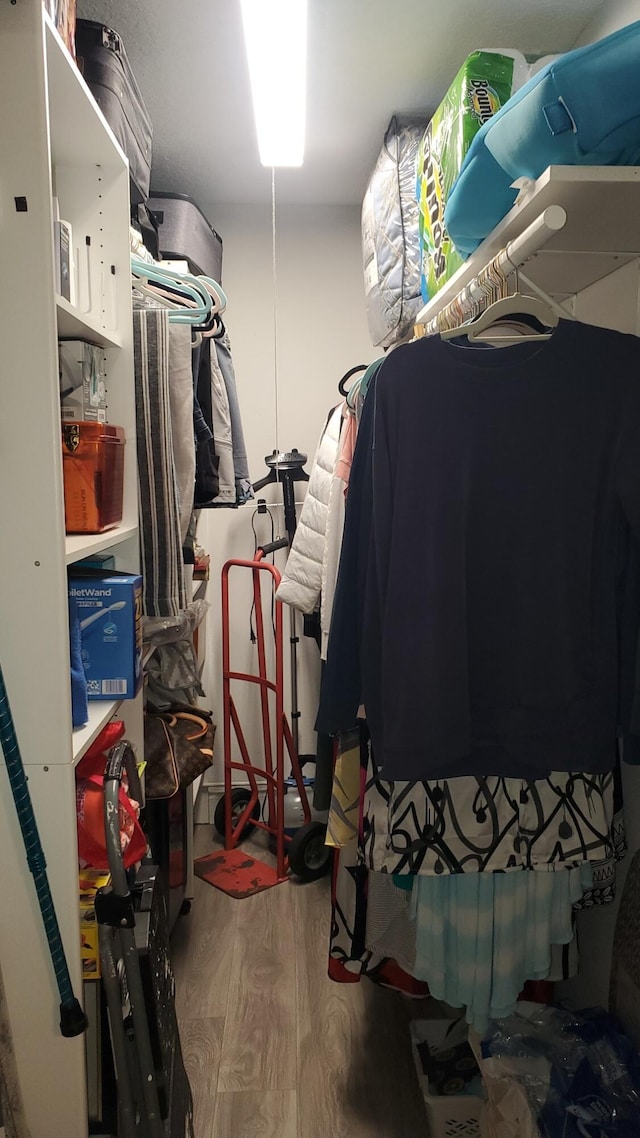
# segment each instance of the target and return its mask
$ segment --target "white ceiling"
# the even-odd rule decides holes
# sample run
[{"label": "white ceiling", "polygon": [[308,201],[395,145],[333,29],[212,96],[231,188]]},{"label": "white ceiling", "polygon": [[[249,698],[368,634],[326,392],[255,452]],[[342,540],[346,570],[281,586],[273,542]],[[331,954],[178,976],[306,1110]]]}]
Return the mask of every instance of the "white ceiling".
[{"label": "white ceiling", "polygon": [[[606,0],[309,0],[309,63],[306,156],[302,169],[277,171],[278,202],[331,203],[360,203],[389,118],[393,112],[434,111],[465,56],[477,47],[517,47],[526,53],[548,53],[570,49]],[[188,193],[207,211],[215,203],[258,203],[270,199],[270,174],[258,162],[238,0],[78,0],[79,15],[102,21],[120,32],[154,123],[152,184],[157,189]]]}]

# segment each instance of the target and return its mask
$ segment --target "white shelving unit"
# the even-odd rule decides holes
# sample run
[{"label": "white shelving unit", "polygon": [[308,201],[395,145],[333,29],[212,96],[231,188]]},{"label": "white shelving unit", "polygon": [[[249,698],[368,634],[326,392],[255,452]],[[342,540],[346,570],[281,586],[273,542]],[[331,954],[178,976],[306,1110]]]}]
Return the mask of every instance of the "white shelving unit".
[{"label": "white shelving unit", "polygon": [[[0,212],[3,270],[0,280],[0,377],[3,413],[0,422],[0,531],[0,656],[44,850],[56,909],[76,995],[82,997],[78,904],[75,765],[114,712],[126,719],[128,736],[142,744],[142,700],[92,703],[87,727],[71,731],[66,571],[69,564],[100,549],[113,551],[118,568],[138,571],[135,415],[129,250],[129,183],[127,161],[38,0],[0,4],[0,141],[2,149]],[[0,923],[0,957],[8,999],[13,1038],[31,1138],[85,1138],[88,1132],[84,1037],[63,1039],[59,1030],[58,997],[44,932],[2,759],[0,766],[0,862],[5,885],[3,919]],[[85,338],[105,348],[109,421],[123,425],[126,433],[124,514],[121,526],[100,536],[65,536],[58,383],[57,338]],[[52,196],[59,198],[61,216],[71,223],[78,264],[78,302],[75,307],[55,293]]]},{"label": "white shelving unit", "polygon": [[62,338],[85,339],[102,346],[122,346],[115,333],[107,334],[99,321],[82,314],[62,296],[56,295],[58,333]]},{"label": "white shelving unit", "polygon": [[65,555],[66,563],[70,564],[84,558],[101,551],[107,546],[111,549],[132,538],[137,538],[137,525],[130,523],[124,523],[105,534],[92,535],[88,534],[79,534],[67,535],[65,541]]}]

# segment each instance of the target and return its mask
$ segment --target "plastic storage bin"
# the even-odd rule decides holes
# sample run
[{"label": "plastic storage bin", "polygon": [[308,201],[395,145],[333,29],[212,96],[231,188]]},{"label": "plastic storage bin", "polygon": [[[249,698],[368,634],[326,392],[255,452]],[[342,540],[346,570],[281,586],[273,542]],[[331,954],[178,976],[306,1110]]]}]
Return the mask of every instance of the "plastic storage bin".
[{"label": "plastic storage bin", "polygon": [[65,513],[66,533],[98,533],[118,525],[122,520],[125,435],[124,428],[110,424],[90,422],[63,423],[62,431]]},{"label": "plastic storage bin", "polygon": [[480,1121],[481,1099],[473,1096],[432,1096],[425,1092],[424,1097],[429,1127],[429,1138],[480,1138]]},{"label": "plastic storage bin", "polygon": [[480,1119],[482,1098],[472,1095],[435,1095],[431,1093],[428,1080],[424,1072],[421,1058],[418,1049],[418,1044],[425,1043],[435,1047],[443,1040],[451,1021],[447,1020],[418,1020],[411,1023],[411,1034],[412,1048],[419,1080],[425,1103],[429,1128],[429,1138],[480,1138]]}]

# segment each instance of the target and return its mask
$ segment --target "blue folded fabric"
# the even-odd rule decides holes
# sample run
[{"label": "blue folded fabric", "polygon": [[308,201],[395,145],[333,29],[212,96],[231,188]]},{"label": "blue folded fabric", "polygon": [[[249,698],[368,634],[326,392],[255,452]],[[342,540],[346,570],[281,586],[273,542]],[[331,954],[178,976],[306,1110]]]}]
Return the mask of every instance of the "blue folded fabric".
[{"label": "blue folded fabric", "polygon": [[85,725],[88,720],[87,684],[82,659],[82,652],[80,623],[75,598],[68,597],[69,617],[71,686],[72,720],[73,728]]},{"label": "blue folded fabric", "polygon": [[456,249],[464,256],[469,256],[512,207],[519,191],[511,186],[518,177],[538,178],[549,165],[635,165],[640,163],[640,20],[591,45],[570,52],[547,64],[480,128],[469,149],[445,206],[445,224]]}]

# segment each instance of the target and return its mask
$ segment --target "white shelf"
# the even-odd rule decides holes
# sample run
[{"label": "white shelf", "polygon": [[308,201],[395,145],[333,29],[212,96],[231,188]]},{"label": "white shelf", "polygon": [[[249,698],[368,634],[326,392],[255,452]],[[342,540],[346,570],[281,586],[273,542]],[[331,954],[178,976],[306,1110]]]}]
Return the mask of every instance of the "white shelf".
[{"label": "white shelf", "polygon": [[[131,309],[128,163],[44,10],[42,0],[23,0],[0,4],[0,135],[4,170],[12,173],[3,198],[2,227],[3,261],[11,269],[0,276],[0,337],[5,375],[22,377],[23,383],[3,383],[3,411],[7,422],[19,422],[28,410],[30,448],[37,461],[24,464],[24,440],[19,430],[5,430],[0,451],[0,480],[11,492],[0,496],[1,532],[18,535],[21,558],[8,541],[0,549],[0,595],[2,599],[3,667],[21,747],[29,766],[29,784],[71,979],[77,996],[81,994],[82,968],[77,911],[77,834],[75,765],[115,713],[126,721],[128,737],[140,748],[143,740],[142,692],[135,699],[90,701],[88,725],[73,732],[69,694],[68,564],[93,553],[112,550],[129,571],[138,571],[135,395]],[[60,1036],[58,1004],[46,942],[13,806],[0,794],[0,862],[10,888],[13,924],[0,923],[0,957],[29,1132],[33,1138],[62,1134],[72,1138],[88,1138],[85,1040]],[[64,523],[63,465],[61,454],[57,343],[59,336],[80,337],[105,347],[109,420],[125,429],[124,524],[103,534],[62,537]],[[54,293],[54,197],[62,217],[72,226],[74,262],[77,268],[78,310]],[[45,1063],[33,1063],[36,1053],[47,1056]],[[38,715],[33,710],[33,691],[38,697]],[[24,595],[30,598],[28,606],[15,601]]]},{"label": "white shelf", "polygon": [[73,730],[72,735],[73,763],[76,765],[103,728],[115,714],[123,701],[119,700],[111,700],[99,701],[90,701],[88,705],[89,715],[88,723],[84,726]]},{"label": "white shelf", "polygon": [[90,164],[119,169],[127,160],[73,60],[66,49],[46,12],[44,12],[45,38],[49,104],[51,152],[54,165]]},{"label": "white shelf", "polygon": [[121,347],[121,340],[115,333],[106,331],[97,319],[87,314],[82,314],[62,296],[58,295],[56,301],[58,338],[82,339],[106,347]]},{"label": "white shelf", "polygon": [[527,263],[525,274],[543,290],[561,302],[640,256],[640,167],[601,167],[551,166],[521,196],[512,209],[452,278],[418,314],[416,323],[427,323],[468,284],[494,256],[540,216],[548,206],[558,205],[567,212],[566,224]]},{"label": "white shelf", "polygon": [[115,528],[96,535],[84,534],[67,535],[65,540],[66,544],[66,565],[71,564],[90,555],[106,550],[138,534],[138,528],[136,524],[125,524]]}]

